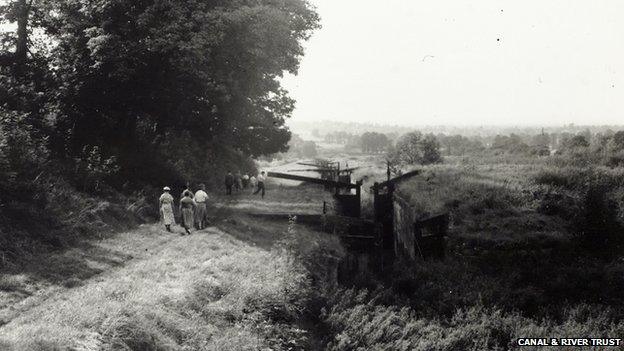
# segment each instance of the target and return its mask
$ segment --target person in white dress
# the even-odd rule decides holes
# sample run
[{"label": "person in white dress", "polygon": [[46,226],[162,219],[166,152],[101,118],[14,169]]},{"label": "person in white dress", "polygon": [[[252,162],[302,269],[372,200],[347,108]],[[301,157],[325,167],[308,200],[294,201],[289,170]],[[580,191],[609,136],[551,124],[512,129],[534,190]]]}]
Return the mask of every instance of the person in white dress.
[{"label": "person in white dress", "polygon": [[170,187],[163,187],[163,193],[159,199],[159,204],[161,219],[167,231],[171,232],[171,226],[174,222],[174,216],[173,207],[174,199],[170,192]]},{"label": "person in white dress", "polygon": [[251,186],[251,190],[252,194],[254,192],[257,185],[257,179],[256,177],[252,175],[249,180],[250,188]]}]

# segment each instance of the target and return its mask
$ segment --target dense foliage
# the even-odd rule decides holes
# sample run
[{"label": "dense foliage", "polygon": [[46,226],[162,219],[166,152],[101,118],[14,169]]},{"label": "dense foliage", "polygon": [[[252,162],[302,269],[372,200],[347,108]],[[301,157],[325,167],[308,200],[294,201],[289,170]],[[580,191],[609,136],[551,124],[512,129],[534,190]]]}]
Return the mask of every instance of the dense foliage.
[{"label": "dense foliage", "polygon": [[50,158],[61,163],[77,179],[84,179],[84,172],[92,170],[91,178],[98,179],[104,177],[120,185],[131,179],[135,183],[201,179],[214,172],[207,167],[227,163],[226,159],[240,163],[247,158],[286,150],[290,134],[284,123],[293,110],[294,102],[280,85],[279,79],[284,72],[296,73],[303,50],[301,44],[319,24],[317,15],[305,0],[176,1],[152,0],[57,1],[53,0],[30,1],[16,0],[1,8],[4,21],[18,23],[17,30],[3,34],[0,73],[0,96],[3,103],[3,113],[16,113],[22,116],[31,135],[50,151]]},{"label": "dense foliage", "polygon": [[372,132],[367,132],[362,134],[360,140],[362,152],[369,153],[376,153],[385,152],[390,147],[392,143],[388,136],[382,133]]},{"label": "dense foliage", "polygon": [[419,132],[411,132],[401,137],[397,142],[394,150],[390,153],[389,157],[392,163],[396,164],[413,165],[420,164],[424,165],[438,163],[442,160],[440,152],[440,144],[437,139],[433,134],[424,135]]}]

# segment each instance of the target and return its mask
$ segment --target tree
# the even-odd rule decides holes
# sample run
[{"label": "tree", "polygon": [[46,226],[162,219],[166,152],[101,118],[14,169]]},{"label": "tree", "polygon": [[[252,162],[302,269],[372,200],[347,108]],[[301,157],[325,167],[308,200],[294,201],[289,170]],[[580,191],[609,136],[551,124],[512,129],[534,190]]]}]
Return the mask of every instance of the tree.
[{"label": "tree", "polygon": [[492,144],[492,149],[500,152],[509,153],[513,153],[517,154],[522,153],[529,153],[530,148],[522,139],[519,135],[513,133],[508,136],[500,135],[496,135]]},{"label": "tree", "polygon": [[15,36],[5,32],[3,40],[13,47],[13,54],[4,51],[0,65],[11,65],[13,64],[21,66],[26,63],[28,52],[28,44],[29,40],[28,35],[29,27],[29,19],[33,3],[33,0],[18,0],[14,1],[11,1],[0,7],[0,13],[3,13],[6,21],[17,24]]},{"label": "tree", "polygon": [[389,139],[385,134],[374,132],[367,132],[362,135],[360,141],[362,151],[368,153],[374,153],[385,152],[391,143]]},{"label": "tree", "polygon": [[420,144],[422,149],[422,164],[432,164],[441,162],[440,145],[436,137],[432,134],[426,134]]},{"label": "tree", "polygon": [[[9,109],[28,112],[28,117],[48,139],[55,158],[70,163],[86,149],[97,148],[103,159],[115,157],[120,166],[119,179],[150,177],[158,171],[145,166],[154,160],[169,160],[177,157],[177,147],[191,147],[199,152],[188,156],[198,159],[191,164],[209,165],[222,155],[235,153],[254,157],[284,151],[291,134],[285,124],[294,109],[294,102],[279,83],[284,72],[296,73],[303,50],[302,44],[318,26],[318,17],[306,0],[274,0],[263,2],[252,0],[228,1],[104,0],[98,1],[16,0],[1,9],[8,21],[18,23],[17,35],[11,33],[2,49],[3,57],[12,50],[23,59],[24,43],[29,43],[26,73],[18,74],[13,70],[0,70],[0,99],[10,102]],[[25,33],[44,33],[45,41],[32,36],[24,40],[23,28],[30,28]],[[46,79],[31,79],[36,74],[50,78],[50,84],[39,86]],[[179,170],[189,176],[190,168],[184,168]],[[205,169],[195,169],[198,174],[206,174]]]},{"label": "tree", "polygon": [[576,135],[566,141],[564,145],[568,149],[586,148],[590,145],[585,136],[581,135]]},{"label": "tree", "polygon": [[448,136],[443,134],[436,136],[441,145],[443,145],[445,149],[447,155],[451,155],[462,156],[466,154],[482,152],[485,149],[482,142],[477,139],[471,139],[467,137],[460,135],[452,135]]},{"label": "tree", "polygon": [[612,138],[615,149],[619,151],[622,150],[624,150],[624,131],[619,131],[615,133]]},{"label": "tree", "polygon": [[551,138],[549,134],[542,133],[533,136],[531,142],[531,146],[542,148],[549,148],[550,146],[550,142]]},{"label": "tree", "polygon": [[394,153],[389,157],[395,163],[410,165],[419,164],[427,164],[438,163],[442,161],[440,153],[440,145],[434,134],[428,134],[424,136],[421,132],[416,131],[406,134],[400,138],[396,145]]}]

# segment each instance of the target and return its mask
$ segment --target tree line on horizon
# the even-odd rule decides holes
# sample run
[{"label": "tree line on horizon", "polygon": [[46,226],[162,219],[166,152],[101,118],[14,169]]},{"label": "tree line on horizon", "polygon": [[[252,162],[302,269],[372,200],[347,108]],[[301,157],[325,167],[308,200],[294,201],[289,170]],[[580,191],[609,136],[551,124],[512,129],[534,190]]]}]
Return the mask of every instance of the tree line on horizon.
[{"label": "tree line on horizon", "polygon": [[576,133],[566,132],[547,133],[543,131],[532,134],[528,133],[518,134],[514,133],[479,136],[466,136],[459,134],[450,135],[441,133],[424,133],[420,131],[409,132],[404,134],[394,133],[366,132],[362,134],[338,131],[316,136],[326,143],[342,145],[346,151],[358,151],[370,154],[388,154],[390,158],[410,164],[426,164],[439,162],[443,156],[496,155],[521,155],[528,156],[573,155],[577,158],[589,158],[598,156],[607,165],[616,166],[624,164],[624,130],[614,131],[609,129],[592,133],[588,128]]}]

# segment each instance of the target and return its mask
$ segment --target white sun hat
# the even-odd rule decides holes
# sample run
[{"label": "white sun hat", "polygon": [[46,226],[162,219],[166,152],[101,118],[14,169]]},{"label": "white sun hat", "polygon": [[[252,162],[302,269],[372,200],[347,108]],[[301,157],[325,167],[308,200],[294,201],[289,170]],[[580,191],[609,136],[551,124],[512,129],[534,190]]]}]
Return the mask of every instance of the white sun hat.
[{"label": "white sun hat", "polygon": [[165,191],[170,191],[171,189],[167,186],[166,186],[162,189]]}]

